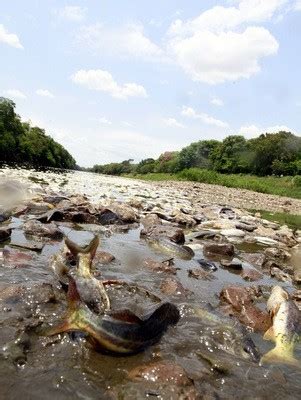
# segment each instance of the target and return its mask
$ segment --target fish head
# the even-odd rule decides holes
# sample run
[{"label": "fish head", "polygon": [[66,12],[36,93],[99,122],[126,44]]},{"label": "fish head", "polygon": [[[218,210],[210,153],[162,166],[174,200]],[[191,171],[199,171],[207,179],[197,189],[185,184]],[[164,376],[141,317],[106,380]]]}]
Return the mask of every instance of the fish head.
[{"label": "fish head", "polygon": [[289,296],[287,292],[281,287],[277,285],[273,287],[269,298],[267,302],[267,310],[272,317],[277,314],[278,311],[282,303],[286,302],[289,298]]}]

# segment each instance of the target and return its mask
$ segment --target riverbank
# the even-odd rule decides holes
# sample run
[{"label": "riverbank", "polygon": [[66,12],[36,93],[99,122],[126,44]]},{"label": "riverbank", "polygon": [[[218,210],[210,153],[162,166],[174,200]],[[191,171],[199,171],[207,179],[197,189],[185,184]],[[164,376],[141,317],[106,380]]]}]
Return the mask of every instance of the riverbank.
[{"label": "riverbank", "polygon": [[287,197],[301,199],[301,188],[300,177],[290,177],[292,176],[278,177],[272,176],[260,177],[252,175],[242,174],[223,174],[203,169],[196,168],[193,168],[179,172],[178,174],[161,173],[136,174],[124,175],[129,177],[149,181],[189,181],[201,183],[212,184],[233,188],[245,189],[260,193],[271,194]]}]

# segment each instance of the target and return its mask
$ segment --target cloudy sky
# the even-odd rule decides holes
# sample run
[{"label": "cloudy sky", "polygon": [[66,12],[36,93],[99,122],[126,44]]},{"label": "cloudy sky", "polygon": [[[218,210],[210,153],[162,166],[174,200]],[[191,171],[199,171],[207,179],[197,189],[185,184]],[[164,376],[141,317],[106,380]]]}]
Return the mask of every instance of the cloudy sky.
[{"label": "cloudy sky", "polygon": [[151,156],[155,157],[166,150],[176,150],[194,141],[209,138],[221,139],[230,134],[240,133],[252,138],[262,132],[284,129],[301,134],[301,0],[164,0],[82,0],[67,2],[60,0],[12,0],[1,2],[0,17],[0,95],[13,99],[22,118],[42,127],[69,150],[80,165],[87,166],[132,158],[136,160]]}]

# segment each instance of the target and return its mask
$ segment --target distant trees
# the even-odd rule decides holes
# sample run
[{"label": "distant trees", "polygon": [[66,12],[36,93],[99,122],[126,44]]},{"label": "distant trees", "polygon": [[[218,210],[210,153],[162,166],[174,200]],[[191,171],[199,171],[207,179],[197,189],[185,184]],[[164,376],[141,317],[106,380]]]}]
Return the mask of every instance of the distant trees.
[{"label": "distant trees", "polygon": [[47,136],[44,130],[38,127],[32,127],[28,122],[22,123],[19,116],[15,112],[15,103],[7,98],[0,97],[0,161],[11,163],[26,163],[35,166],[41,166],[62,168],[71,169],[76,167],[76,162],[66,149],[61,145],[54,141],[51,137]]},{"label": "distant trees", "polygon": [[102,166],[94,166],[92,170],[101,173],[118,175],[128,173],[136,174],[159,173],[175,173],[192,168],[204,169],[229,174],[236,174],[240,173],[253,174],[260,176],[271,175],[301,175],[301,138],[289,132],[280,132],[262,134],[257,138],[248,140],[240,135],[231,135],[227,137],[222,141],[212,140],[202,140],[195,142],[184,148],[179,152],[165,152],[156,160],[152,158],[148,158],[141,161],[137,164],[126,162],[109,164]]}]

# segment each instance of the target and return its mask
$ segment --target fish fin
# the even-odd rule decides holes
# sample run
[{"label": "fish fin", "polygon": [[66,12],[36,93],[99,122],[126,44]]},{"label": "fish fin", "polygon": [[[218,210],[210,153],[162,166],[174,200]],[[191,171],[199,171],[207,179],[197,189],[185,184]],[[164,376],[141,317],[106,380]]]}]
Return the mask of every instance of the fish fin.
[{"label": "fish fin", "polygon": [[301,364],[300,360],[298,360],[289,352],[285,351],[285,349],[281,348],[280,348],[276,346],[276,347],[271,350],[268,352],[262,357],[260,361],[260,365],[267,364],[286,364],[294,366],[301,369]]},{"label": "fish fin", "polygon": [[62,333],[74,330],[77,330],[77,327],[66,320],[52,327],[44,329],[39,333],[43,336],[51,336]]},{"label": "fish fin", "polygon": [[143,321],[131,311],[127,309],[126,309],[118,311],[108,313],[106,314],[116,320],[123,321],[129,323],[143,324]]},{"label": "fish fin", "polygon": [[90,243],[86,247],[82,247],[78,245],[72,241],[68,238],[65,238],[65,243],[68,248],[72,254],[76,257],[77,257],[79,253],[88,254],[90,254],[91,260],[93,259],[96,253],[97,248],[99,244],[99,236],[95,236]]},{"label": "fish fin", "polygon": [[272,325],[265,333],[263,337],[264,340],[268,340],[275,341],[275,335],[274,330]]},{"label": "fish fin", "polygon": [[167,302],[160,305],[155,311],[150,314],[149,314],[143,318],[144,323],[151,325],[152,323],[157,324],[164,323],[171,324],[175,324],[179,321],[180,317],[180,313],[178,309],[174,304],[170,303]]}]

